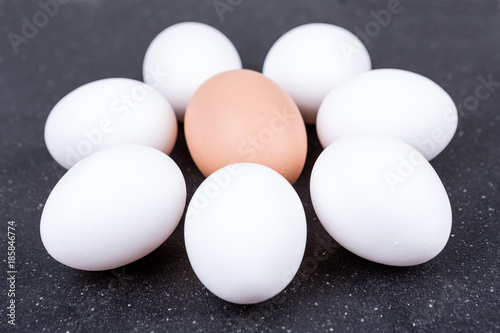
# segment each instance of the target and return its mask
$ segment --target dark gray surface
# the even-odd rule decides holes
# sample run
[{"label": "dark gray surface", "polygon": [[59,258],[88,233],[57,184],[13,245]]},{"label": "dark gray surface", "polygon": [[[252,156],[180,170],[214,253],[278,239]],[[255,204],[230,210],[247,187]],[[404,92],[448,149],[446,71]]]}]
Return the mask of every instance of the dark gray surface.
[{"label": "dark gray surface", "polygon": [[[0,315],[2,331],[14,329],[6,321],[7,221],[12,220],[17,224],[16,328],[20,331],[77,332],[247,331],[320,332],[429,331],[500,332],[499,232],[500,86],[494,86],[489,97],[473,106],[475,90],[482,78],[500,82],[500,1],[401,1],[402,10],[366,42],[375,68],[392,67],[409,70],[425,75],[439,84],[450,94],[461,110],[459,128],[450,146],[432,162],[447,189],[453,208],[453,230],[448,245],[440,255],[426,264],[408,268],[396,268],[375,264],[356,257],[333,242],[318,222],[309,199],[308,184],[311,166],[321,150],[313,127],[308,127],[310,149],[305,170],[295,186],[304,203],[308,219],[308,240],[304,262],[298,275],[283,293],[269,301],[254,306],[239,306],[224,302],[207,291],[197,279],[189,265],[183,242],[183,220],[169,239],[151,255],[122,269],[95,273],[74,270],[56,262],[44,250],[39,234],[39,219],[46,198],[64,171],[52,160],[43,143],[43,127],[49,111],[60,98],[82,84],[106,77],[125,77],[141,79],[142,58],[148,45],[155,35],[171,24],[187,20],[205,22],[221,30],[235,43],[246,68],[260,70],[267,50],[279,36],[294,26],[310,22],[330,22],[354,31],[376,22],[371,10],[387,9],[387,2],[307,1],[232,1],[236,6],[219,17],[212,1],[106,1],[100,0],[76,1],[60,6],[59,11],[15,52],[7,37],[9,32],[21,34],[24,16],[30,20],[42,9],[36,1],[0,1],[0,200],[1,256],[2,262]],[[184,172],[190,197],[203,178],[189,157],[182,130],[172,156]]]}]

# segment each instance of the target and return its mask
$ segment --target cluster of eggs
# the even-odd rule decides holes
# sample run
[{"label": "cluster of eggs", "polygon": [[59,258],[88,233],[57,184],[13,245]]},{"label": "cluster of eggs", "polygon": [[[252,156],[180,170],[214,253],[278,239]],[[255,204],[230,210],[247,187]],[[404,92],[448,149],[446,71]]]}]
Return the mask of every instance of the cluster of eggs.
[{"label": "cluster of eggs", "polygon": [[193,195],[186,212],[184,231],[187,254],[196,275],[207,288],[222,299],[239,304],[257,303],[273,297],[287,286],[296,273],[304,256],[307,229],[304,208],[292,185],[300,175],[306,160],[307,148],[306,124],[316,124],[317,133],[324,150],[315,163],[310,180],[311,200],[320,221],[333,238],[353,253],[379,263],[398,266],[416,265],[432,259],[444,248],[451,230],[451,207],[444,187],[428,161],[441,152],[451,140],[457,127],[457,110],[446,92],[431,80],[417,74],[397,69],[372,69],[368,51],[353,34],[342,28],[328,24],[307,24],[291,30],[278,39],[267,54],[262,73],[243,69],[238,52],[228,38],[214,28],[201,23],[185,22],[168,27],[152,41],[145,55],[143,67],[144,82],[123,78],[110,78],[89,83],[71,92],[56,104],[48,117],[45,128],[45,142],[52,157],[68,170],[49,195],[41,217],[41,236],[44,246],[52,257],[70,267],[91,271],[112,269],[130,263],[152,252],[171,235],[183,215],[186,203],[186,184],[181,170],[169,156],[176,141],[178,125],[183,123],[188,149],[195,163],[206,178]]}]

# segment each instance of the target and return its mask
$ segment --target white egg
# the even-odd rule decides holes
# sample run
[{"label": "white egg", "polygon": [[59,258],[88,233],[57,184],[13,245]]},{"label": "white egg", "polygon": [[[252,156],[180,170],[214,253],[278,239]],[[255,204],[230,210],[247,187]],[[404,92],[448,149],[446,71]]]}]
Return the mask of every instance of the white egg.
[{"label": "white egg", "polygon": [[392,137],[366,136],[353,136],[339,139],[326,148],[317,159],[312,171],[310,187],[312,203],[319,219],[327,231],[337,242],[350,251],[366,259],[379,263],[396,266],[408,266],[424,263],[439,254],[446,244],[450,234],[452,221],[451,206],[445,189],[438,176],[427,160],[417,151],[399,139]]},{"label": "white egg", "polygon": [[378,69],[360,74],[332,89],[322,103],[318,113],[316,127],[318,136],[323,147],[346,135],[370,134],[394,136],[399,138],[412,146],[430,160],[439,154],[450,142],[457,128],[458,116],[456,107],[450,96],[438,85],[429,79],[418,74],[398,69]]},{"label": "white egg", "polygon": [[150,146],[166,153],[170,153],[175,143],[177,135],[177,123],[175,115],[169,103],[158,91],[142,82],[125,78],[108,78],[86,84],[74,90],[64,97],[54,106],[47,119],[45,126],[45,142],[52,157],[61,165],[66,168],[70,168],[80,160],[102,149],[121,144],[138,144]]},{"label": "white egg", "polygon": [[227,166],[213,173],[199,187],[189,203],[184,227],[186,248],[190,262],[197,276],[207,289],[224,300],[239,304],[249,304],[261,302],[275,296],[287,286],[297,272],[304,254],[306,239],[306,220],[304,210],[298,195],[288,181],[274,170],[258,164],[242,163]]},{"label": "white egg", "polygon": [[159,90],[169,101],[172,105],[179,121],[183,121],[186,107],[194,91],[206,80],[216,74],[229,70],[242,69],[242,64],[238,52],[230,40],[218,30],[206,24],[195,22],[183,22],[168,27],[155,37],[147,49],[143,64],[143,73],[144,81]]},{"label": "white egg", "polygon": [[363,44],[355,35],[343,28],[334,25],[323,23],[312,23],[299,26],[287,32],[276,41],[269,51],[265,59],[263,67],[263,74],[276,82],[286,90],[294,100],[300,109],[306,123],[314,124],[320,104],[329,91],[336,85],[357,74],[371,69],[371,61],[368,52]]},{"label": "white egg", "polygon": [[60,180],[49,195],[42,214],[40,228],[42,241],[46,249],[53,258],[68,266],[83,270],[94,271],[111,269],[125,265],[139,259],[153,251],[165,241],[175,229],[183,213],[186,200],[186,185],[181,171],[169,156],[151,147],[136,145],[122,145],[100,151],[84,159],[68,171]]}]

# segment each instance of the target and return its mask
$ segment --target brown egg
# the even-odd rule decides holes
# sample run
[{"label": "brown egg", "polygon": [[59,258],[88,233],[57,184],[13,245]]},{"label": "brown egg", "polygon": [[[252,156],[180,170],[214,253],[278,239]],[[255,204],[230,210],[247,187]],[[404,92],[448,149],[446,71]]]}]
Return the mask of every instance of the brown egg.
[{"label": "brown egg", "polygon": [[196,90],[187,107],[184,120],[185,134],[188,148],[194,161],[203,174],[207,176],[220,168],[233,163],[250,162],[265,165],[277,171],[293,184],[299,176],[304,166],[307,150],[307,139],[305,125],[298,108],[289,95],[277,84],[260,73],[249,70],[234,70],[217,74],[206,81]]}]

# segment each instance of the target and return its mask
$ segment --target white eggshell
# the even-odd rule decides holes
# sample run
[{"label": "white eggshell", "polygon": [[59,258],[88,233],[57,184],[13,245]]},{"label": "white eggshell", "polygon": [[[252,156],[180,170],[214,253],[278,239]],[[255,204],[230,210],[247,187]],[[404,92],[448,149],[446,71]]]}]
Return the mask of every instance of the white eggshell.
[{"label": "white eggshell", "polygon": [[175,143],[177,135],[177,123],[175,115],[169,103],[158,91],[142,82],[125,78],[108,78],[86,84],[74,90],[64,97],[54,106],[47,119],[45,126],[45,141],[48,149],[53,158],[61,165],[66,168],[70,168],[80,160],[102,149],[121,144],[138,144],[150,146],[166,153],[170,153]]},{"label": "white eggshell", "polygon": [[251,304],[266,300],[276,295],[286,287],[297,272],[304,254],[306,239],[306,218],[300,199],[288,181],[274,170],[261,165],[249,163],[242,163],[227,166],[213,173],[199,187],[189,203],[184,227],[186,248],[190,262],[198,278],[214,294],[227,301],[240,304]]},{"label": "white eggshell", "polygon": [[343,28],[334,25],[323,23],[312,23],[297,27],[287,32],[276,41],[269,51],[265,59],[263,67],[263,74],[275,81],[287,91],[297,104],[306,123],[314,124],[319,106],[326,95],[336,85],[357,74],[371,69],[371,61],[368,52],[363,44],[355,35]]},{"label": "white eggshell", "polygon": [[378,69],[360,74],[341,84],[332,89],[322,103],[318,113],[316,127],[318,136],[323,147],[346,135],[370,134],[394,136],[399,138],[412,146],[430,160],[439,154],[450,142],[457,128],[458,116],[456,107],[450,96],[438,85],[426,77],[408,71],[396,69]]},{"label": "white eggshell", "polygon": [[317,159],[312,171],[310,187],[312,203],[319,219],[327,231],[337,242],[350,251],[366,259],[379,263],[396,266],[408,266],[424,263],[439,254],[446,244],[450,234],[452,218],[450,204],[446,191],[437,174],[425,158],[417,151],[399,139],[391,137],[365,136],[353,136],[339,139],[326,148]]},{"label": "white eggshell", "polygon": [[179,121],[183,121],[186,107],[194,91],[206,80],[216,74],[229,70],[242,69],[242,64],[238,52],[230,40],[218,30],[206,24],[195,22],[183,22],[168,27],[155,37],[147,49],[143,64],[143,73],[144,81],[159,90],[169,101],[172,105]]},{"label": "white eggshell", "polygon": [[47,199],[41,218],[41,238],[46,249],[53,258],[66,265],[77,269],[93,271],[112,269],[132,262],[152,252],[168,238],[178,224],[184,210],[186,199],[186,185],[181,171],[169,156],[151,147],[136,145],[122,145],[100,151],[84,159],[68,171],[59,181]]}]

